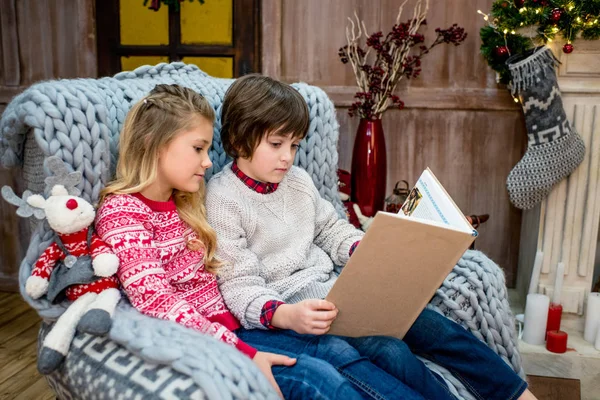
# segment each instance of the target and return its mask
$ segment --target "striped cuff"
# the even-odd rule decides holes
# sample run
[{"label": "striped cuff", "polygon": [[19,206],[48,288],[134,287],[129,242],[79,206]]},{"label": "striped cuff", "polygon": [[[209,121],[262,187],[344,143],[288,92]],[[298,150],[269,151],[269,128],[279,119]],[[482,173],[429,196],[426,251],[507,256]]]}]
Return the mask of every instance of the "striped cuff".
[{"label": "striped cuff", "polygon": [[270,300],[265,303],[262,309],[260,319],[261,324],[268,329],[278,329],[271,324],[271,323],[276,310],[281,304],[285,304],[284,302],[276,300]]}]

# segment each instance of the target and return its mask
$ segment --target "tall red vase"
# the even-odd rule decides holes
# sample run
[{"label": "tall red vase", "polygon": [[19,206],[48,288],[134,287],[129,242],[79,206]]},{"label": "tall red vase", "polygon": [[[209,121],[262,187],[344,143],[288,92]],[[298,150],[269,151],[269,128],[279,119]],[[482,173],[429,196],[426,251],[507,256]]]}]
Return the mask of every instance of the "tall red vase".
[{"label": "tall red vase", "polygon": [[381,119],[373,120],[361,119],[357,132],[354,144],[352,159],[351,174],[351,197],[360,207],[363,214],[367,216],[373,216],[378,211],[382,210],[384,205],[387,173],[387,166],[385,140]]}]

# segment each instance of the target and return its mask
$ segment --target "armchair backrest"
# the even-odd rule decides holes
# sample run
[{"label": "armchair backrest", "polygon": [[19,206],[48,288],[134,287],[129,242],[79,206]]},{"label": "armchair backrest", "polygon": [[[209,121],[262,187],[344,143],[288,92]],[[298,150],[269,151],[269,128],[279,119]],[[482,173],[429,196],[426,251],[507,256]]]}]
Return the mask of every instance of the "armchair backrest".
[{"label": "armchair backrest", "polygon": [[[43,163],[47,157],[55,155],[62,159],[70,170],[81,171],[83,178],[79,186],[81,196],[92,203],[96,202],[103,187],[112,179],[119,154],[118,148],[119,134],[127,113],[133,104],[160,83],[174,83],[191,88],[203,95],[213,107],[216,113],[213,144],[210,156],[214,167],[207,174],[207,179],[229,162],[220,139],[221,120],[220,113],[225,92],[233,80],[210,77],[195,66],[182,63],[163,64],[144,66],[133,71],[120,73],[113,77],[97,79],[81,79],[46,81],[35,84],[13,99],[0,118],[0,164],[5,167],[22,166],[24,188],[36,193],[44,192],[46,175]],[[294,163],[307,170],[322,196],[333,203],[340,215],[346,216],[338,195],[337,172],[338,157],[337,148],[339,126],[335,117],[335,108],[325,93],[319,88],[302,83],[292,85],[304,96],[309,108],[310,120],[308,136],[301,143]],[[21,294],[42,317],[55,318],[64,311],[64,304],[52,305],[44,298],[35,301],[24,292],[24,285],[34,263],[52,239],[53,234],[46,224],[38,224],[31,218],[33,234],[19,272]]]},{"label": "armchair backrest", "polygon": [[[143,66],[133,71],[120,73],[112,77],[97,79],[82,79],[47,81],[35,84],[13,99],[4,112],[0,121],[0,161],[4,167],[23,166],[26,187],[35,192],[44,190],[42,161],[48,156],[57,155],[72,169],[83,172],[83,181],[79,186],[83,197],[92,202],[96,201],[102,188],[112,179],[119,154],[119,134],[128,111],[135,102],[146,94],[156,85],[162,83],[174,83],[191,88],[203,95],[215,109],[214,138],[210,156],[213,162],[212,170],[207,173],[208,179],[230,161],[224,151],[220,137],[221,120],[220,113],[225,92],[233,80],[210,77],[195,66],[182,63],[161,64],[154,66]],[[292,84],[304,97],[309,107],[310,121],[308,136],[301,144],[294,163],[308,171],[322,196],[333,203],[342,216],[343,209],[337,193],[338,135],[339,126],[335,117],[335,108],[325,93],[319,88],[302,83]]]}]

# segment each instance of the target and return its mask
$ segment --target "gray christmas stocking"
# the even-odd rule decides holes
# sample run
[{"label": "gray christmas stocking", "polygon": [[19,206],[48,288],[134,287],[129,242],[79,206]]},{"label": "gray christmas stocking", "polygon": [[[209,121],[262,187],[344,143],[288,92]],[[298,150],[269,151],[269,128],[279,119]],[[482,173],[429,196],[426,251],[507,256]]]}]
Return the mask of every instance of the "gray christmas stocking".
[{"label": "gray christmas stocking", "polygon": [[567,120],[555,72],[558,61],[549,48],[542,46],[522,54],[510,57],[507,61],[511,75],[511,89],[514,95],[518,95],[524,111],[528,138],[528,148],[524,156],[511,171],[507,179],[507,188],[511,202],[520,209],[528,209],[533,207],[544,199],[555,185],[574,171],[584,158],[585,148],[583,140]]}]

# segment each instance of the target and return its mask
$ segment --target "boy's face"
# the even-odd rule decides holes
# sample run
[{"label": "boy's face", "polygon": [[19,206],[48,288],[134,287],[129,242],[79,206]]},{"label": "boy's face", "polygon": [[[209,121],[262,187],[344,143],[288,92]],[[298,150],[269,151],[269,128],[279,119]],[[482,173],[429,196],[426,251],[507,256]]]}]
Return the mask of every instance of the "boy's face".
[{"label": "boy's face", "polygon": [[238,166],[245,174],[254,179],[262,182],[279,183],[292,166],[301,139],[292,137],[292,134],[265,134],[250,159],[241,157],[237,159]]}]

